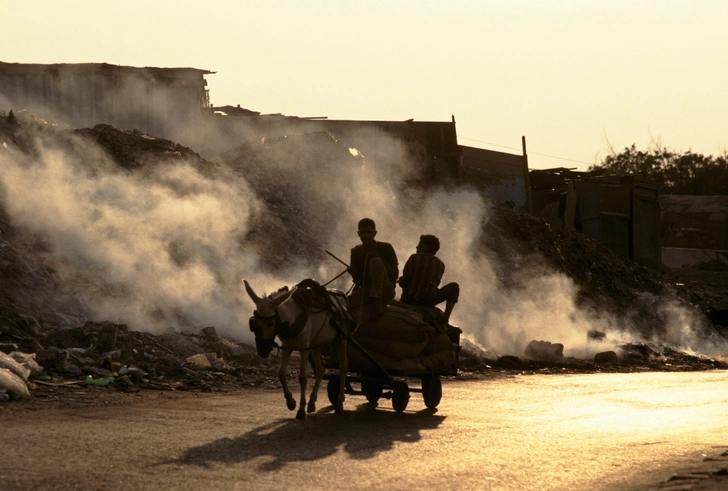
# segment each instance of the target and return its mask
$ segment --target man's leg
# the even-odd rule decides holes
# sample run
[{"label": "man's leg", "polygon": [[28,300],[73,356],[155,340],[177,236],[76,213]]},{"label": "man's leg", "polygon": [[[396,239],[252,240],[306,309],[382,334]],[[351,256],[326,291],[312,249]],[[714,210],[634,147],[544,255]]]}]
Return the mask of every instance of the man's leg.
[{"label": "man's leg", "polygon": [[394,286],[389,278],[383,260],[378,257],[374,257],[369,262],[369,266],[368,270],[369,276],[369,286],[368,291],[370,303],[370,320],[374,321],[379,319],[383,312],[383,307],[389,303],[394,299]]},{"label": "man's leg", "polygon": [[456,303],[458,302],[459,296],[459,284],[452,282],[454,283],[449,283],[440,288],[435,295],[434,306],[444,301],[446,302],[446,307],[444,313],[445,317],[448,321]]}]

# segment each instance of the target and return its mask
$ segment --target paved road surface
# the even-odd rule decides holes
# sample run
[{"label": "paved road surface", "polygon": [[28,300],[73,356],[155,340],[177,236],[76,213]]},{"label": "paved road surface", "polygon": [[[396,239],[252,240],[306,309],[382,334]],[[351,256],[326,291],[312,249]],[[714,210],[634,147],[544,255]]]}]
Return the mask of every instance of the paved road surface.
[{"label": "paved road surface", "polygon": [[323,393],[319,411],[302,423],[287,411],[280,392],[254,390],[232,394],[145,393],[132,403],[105,407],[0,412],[0,490],[120,489],[230,490],[293,489],[397,489],[612,490],[652,489],[676,470],[701,461],[703,455],[720,454],[728,443],[728,372],[699,372],[695,373],[666,373],[529,376],[487,381],[446,381],[443,399],[436,414],[426,409],[416,393],[404,414],[394,413],[386,400],[375,410],[360,397],[348,397],[343,415],[334,415]]}]

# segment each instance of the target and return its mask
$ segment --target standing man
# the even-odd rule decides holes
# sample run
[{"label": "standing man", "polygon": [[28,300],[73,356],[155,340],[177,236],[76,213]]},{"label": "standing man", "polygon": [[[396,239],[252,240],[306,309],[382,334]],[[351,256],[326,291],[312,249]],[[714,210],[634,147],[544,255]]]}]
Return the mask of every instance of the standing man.
[{"label": "standing man", "polygon": [[354,282],[355,286],[350,298],[351,305],[355,308],[365,304],[369,309],[369,319],[375,321],[379,319],[383,312],[383,307],[391,302],[395,296],[394,286],[399,275],[398,260],[394,249],[390,243],[375,241],[377,232],[374,220],[367,218],[363,218],[358,223],[358,235],[362,243],[351,249],[349,272]]},{"label": "standing man", "polygon": [[403,302],[414,306],[433,307],[444,301],[447,305],[444,314],[448,321],[452,311],[459,298],[459,285],[455,283],[449,283],[440,288],[438,288],[445,270],[445,264],[435,256],[440,247],[439,238],[433,235],[422,235],[416,249],[416,253],[411,255],[406,262],[402,277],[398,280],[403,292],[401,298]]}]

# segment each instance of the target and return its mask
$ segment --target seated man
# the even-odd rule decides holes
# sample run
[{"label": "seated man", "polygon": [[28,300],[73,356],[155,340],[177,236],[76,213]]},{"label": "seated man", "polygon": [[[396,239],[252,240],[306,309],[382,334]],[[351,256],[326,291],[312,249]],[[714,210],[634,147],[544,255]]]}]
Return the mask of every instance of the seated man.
[{"label": "seated man", "polygon": [[415,306],[433,307],[442,302],[446,302],[445,317],[448,320],[459,297],[459,285],[455,283],[449,283],[440,288],[438,288],[445,270],[445,264],[435,256],[440,247],[439,239],[433,235],[422,235],[416,249],[416,253],[411,255],[404,266],[403,275],[398,281],[403,291],[401,299],[404,303]]},{"label": "seated man", "polygon": [[350,305],[354,308],[359,308],[366,305],[369,309],[369,319],[375,321],[379,319],[383,312],[383,307],[392,301],[395,297],[394,288],[399,273],[397,256],[391,244],[374,240],[377,234],[375,222],[369,218],[364,218],[358,222],[358,234],[362,243],[351,249],[349,272],[355,284],[354,289],[350,297]]}]

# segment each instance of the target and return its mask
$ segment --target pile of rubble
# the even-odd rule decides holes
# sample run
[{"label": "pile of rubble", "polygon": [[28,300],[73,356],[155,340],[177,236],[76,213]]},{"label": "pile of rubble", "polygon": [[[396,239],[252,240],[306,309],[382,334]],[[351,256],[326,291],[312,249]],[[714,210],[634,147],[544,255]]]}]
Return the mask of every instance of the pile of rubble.
[{"label": "pile of rubble", "polygon": [[319,245],[328,242],[332,232],[331,224],[339,221],[345,213],[332,190],[347,188],[351,181],[349,172],[362,170],[363,158],[352,152],[343,144],[328,133],[320,131],[314,133],[248,141],[219,156],[220,163],[242,176],[265,206],[267,211],[256,216],[245,238],[246,243],[253,247],[268,269],[275,270],[296,264],[320,262],[326,255]]},{"label": "pile of rubble", "polygon": [[[142,388],[207,391],[246,386],[276,387],[277,360],[260,360],[253,348],[236,340],[218,337],[213,326],[184,333],[171,331],[160,334],[142,332],[143,326],[128,327],[93,318],[67,281],[46,258],[50,247],[45,238],[13,225],[4,208],[0,205],[0,347],[6,366],[0,365],[0,377],[10,380],[0,397],[24,397],[23,387],[39,390],[45,387],[85,384],[106,386],[129,392]],[[544,220],[524,214],[505,204],[493,201],[491,219],[483,224],[481,247],[500,259],[495,265],[501,286],[518,290],[534,272],[548,268],[566,273],[579,287],[578,305],[584,308],[616,315],[646,339],[644,344],[625,345],[592,361],[564,358],[557,345],[543,344],[520,357],[508,356],[493,358],[465,340],[460,355],[460,370],[485,372],[501,370],[543,372],[583,371],[686,370],[726,368],[721,362],[646,343],[661,334],[665,323],[655,305],[670,298],[705,316],[707,333],[723,335],[728,271],[713,265],[681,271],[655,272],[623,260],[598,243],[575,231],[553,232]],[[81,130],[64,130],[26,116],[17,119],[0,112],[0,160],[8,152],[32,156],[38,150],[37,139],[54,137],[58,146],[78,145],[78,137],[97,143],[124,172],[141,172],[150,164],[183,162],[208,175],[232,175],[245,181],[265,207],[240,241],[257,252],[269,270],[319,260],[324,252],[317,246],[331,235],[330,225],[343,211],[326,192],[316,192],[320,186],[345,187],[352,174],[361,170],[361,158],[325,132],[246,142],[210,163],[193,151],[169,141],[103,125]]]},{"label": "pile of rubble", "polygon": [[156,165],[171,160],[183,159],[187,162],[193,162],[202,167],[205,163],[201,157],[191,149],[165,139],[150,137],[136,130],[132,131],[123,131],[107,124],[99,124],[91,128],[75,129],[72,134],[79,135],[103,148],[118,166],[125,169],[137,169],[149,165]]},{"label": "pile of rubble", "polygon": [[223,390],[242,387],[273,387],[277,376],[277,364],[274,359],[262,359],[256,355],[253,347],[218,336],[213,326],[204,327],[198,334],[183,334],[171,331],[161,334],[133,331],[125,325],[88,322],[83,326],[57,329],[47,331],[31,325],[5,327],[0,337],[4,342],[0,343],[0,401],[30,396],[28,388],[51,387],[66,387],[70,385],[106,386],[124,391],[134,391],[142,389],[197,391]]},{"label": "pile of rubble", "polygon": [[678,296],[698,308],[708,318],[715,328],[728,337],[728,287],[728,265],[714,260],[709,260],[688,266],[666,270],[663,275],[664,282],[670,284]]},{"label": "pile of rubble", "polygon": [[728,369],[728,358],[718,359],[690,354],[673,349],[668,346],[651,343],[629,343],[617,346],[614,350],[597,353],[592,360],[588,360],[563,356],[563,344],[536,340],[529,343],[522,357],[507,355],[496,357],[465,340],[459,358],[459,369],[466,372],[481,372],[494,371],[516,373],[549,373],[553,374],[568,373],[626,373],[650,371],[682,372],[721,369]]},{"label": "pile of rubble", "polygon": [[719,335],[728,338],[725,328],[728,309],[728,266],[713,261],[676,269],[665,268],[661,271],[652,270],[620,257],[599,242],[575,230],[553,231],[547,221],[493,201],[492,206],[493,218],[483,226],[482,245],[500,259],[495,265],[501,282],[507,288],[518,288],[537,271],[546,267],[563,273],[573,280],[578,287],[577,306],[599,313],[608,313],[616,316],[647,340],[664,334],[665,320],[658,307],[666,302],[675,301],[704,321],[705,336]]},{"label": "pile of rubble", "polygon": [[[711,341],[716,345],[725,345],[728,337],[728,266],[712,261],[678,269],[665,268],[661,271],[652,270],[623,259],[597,241],[577,231],[570,230],[554,232],[545,220],[523,213],[509,206],[492,201],[492,218],[483,226],[482,245],[500,259],[495,264],[499,280],[505,288],[519,289],[535,272],[546,268],[566,274],[578,287],[577,306],[598,316],[606,314],[615,318],[642,342],[617,346],[613,351],[598,353],[593,360],[581,360],[562,356],[563,345],[533,339],[521,357],[508,356],[497,358],[466,345],[461,356],[461,369],[491,367],[521,371],[545,371],[559,373],[566,371],[606,371],[625,372],[649,370],[684,371],[728,368],[728,358],[722,356],[712,357],[683,353],[655,340],[664,339],[667,327],[664,306],[677,305],[693,318],[692,328],[696,337]],[[593,336],[603,340],[605,333],[589,331],[588,340]]]}]

